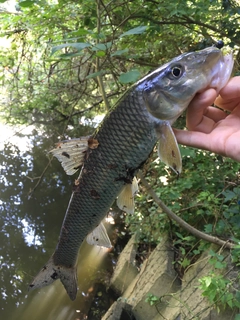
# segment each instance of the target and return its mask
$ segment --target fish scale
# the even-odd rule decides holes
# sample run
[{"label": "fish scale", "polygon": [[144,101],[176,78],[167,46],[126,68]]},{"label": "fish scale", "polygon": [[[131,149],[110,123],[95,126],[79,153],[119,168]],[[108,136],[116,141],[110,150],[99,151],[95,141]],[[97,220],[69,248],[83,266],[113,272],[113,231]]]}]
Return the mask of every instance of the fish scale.
[{"label": "fish scale", "polygon": [[[156,142],[156,137],[153,118],[149,115],[144,104],[142,94],[134,87],[130,93],[122,98],[117,107],[105,119],[93,138],[98,140],[99,145],[95,150],[88,149],[82,170],[78,178],[79,184],[73,193],[61,231],[59,243],[53,257],[55,264],[73,268],[76,262],[79,247],[89,232],[95,228],[107,214],[110,207],[126,183],[131,182],[137,169],[142,165],[149,156]],[[137,115],[138,119],[137,123],[129,125],[129,121]],[[110,166],[114,164],[113,168]]]}]

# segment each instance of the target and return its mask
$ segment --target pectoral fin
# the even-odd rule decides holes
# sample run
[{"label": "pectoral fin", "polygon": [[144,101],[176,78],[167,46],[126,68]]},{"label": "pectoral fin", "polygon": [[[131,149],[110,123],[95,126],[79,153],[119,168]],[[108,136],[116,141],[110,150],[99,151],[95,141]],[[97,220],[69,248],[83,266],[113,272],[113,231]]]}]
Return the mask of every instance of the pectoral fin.
[{"label": "pectoral fin", "polygon": [[112,247],[111,242],[108,236],[106,229],[103,224],[102,222],[87,236],[86,240],[88,244],[93,245],[101,246],[103,247],[110,248]]},{"label": "pectoral fin", "polygon": [[160,123],[156,129],[157,135],[159,140],[158,145],[158,153],[160,160],[170,167],[178,174],[180,174],[182,169],[182,160],[180,152],[177,141],[171,126],[168,121],[164,121]]},{"label": "pectoral fin", "polygon": [[50,151],[56,158],[60,161],[63,168],[68,175],[71,175],[75,173],[83,163],[85,153],[88,148],[88,147],[92,149],[97,148],[98,144],[97,140],[93,139],[88,136],[86,137],[81,137],[81,138],[62,141],[56,144],[56,148]]},{"label": "pectoral fin", "polygon": [[125,185],[124,188],[119,195],[117,200],[117,204],[120,209],[130,214],[133,214],[134,212],[134,197],[138,191],[138,183],[136,177],[134,177],[132,183],[130,184]]}]

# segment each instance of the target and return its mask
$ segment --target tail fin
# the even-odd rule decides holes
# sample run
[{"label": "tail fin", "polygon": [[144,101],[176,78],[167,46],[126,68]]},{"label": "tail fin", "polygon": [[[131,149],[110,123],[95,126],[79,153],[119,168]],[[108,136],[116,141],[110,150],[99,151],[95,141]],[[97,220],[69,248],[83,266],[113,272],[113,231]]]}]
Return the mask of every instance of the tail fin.
[{"label": "tail fin", "polygon": [[59,266],[55,265],[52,256],[47,263],[37,275],[29,286],[29,290],[32,290],[36,288],[40,288],[44,286],[50,285],[53,282],[58,279],[60,279],[66,290],[71,300],[75,300],[76,299],[77,289],[77,278],[76,269],[75,267],[71,268],[67,268],[63,266]]}]

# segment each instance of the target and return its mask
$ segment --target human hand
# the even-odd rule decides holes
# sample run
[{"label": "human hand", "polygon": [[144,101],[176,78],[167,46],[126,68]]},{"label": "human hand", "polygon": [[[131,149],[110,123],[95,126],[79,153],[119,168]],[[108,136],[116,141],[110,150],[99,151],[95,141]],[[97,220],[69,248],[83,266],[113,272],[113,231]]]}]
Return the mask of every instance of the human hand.
[{"label": "human hand", "polygon": [[[220,92],[218,97],[215,89],[208,89],[205,91],[196,95],[190,104],[187,110],[187,114],[186,125],[189,131],[174,129],[175,134],[178,142],[185,145],[211,151],[231,158],[237,161],[240,161],[240,75],[230,79],[226,86]],[[213,102],[220,108],[212,107]]]}]

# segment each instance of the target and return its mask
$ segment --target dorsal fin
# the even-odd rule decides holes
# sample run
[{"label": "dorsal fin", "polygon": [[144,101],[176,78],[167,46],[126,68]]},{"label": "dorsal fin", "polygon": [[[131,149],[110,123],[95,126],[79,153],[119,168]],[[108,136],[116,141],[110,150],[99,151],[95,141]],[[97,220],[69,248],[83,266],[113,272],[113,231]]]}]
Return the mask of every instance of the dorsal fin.
[{"label": "dorsal fin", "polygon": [[138,191],[138,183],[136,177],[134,177],[132,183],[130,184],[125,185],[123,189],[119,195],[117,199],[117,204],[119,208],[127,213],[132,214],[134,213],[134,205],[135,205],[134,201],[134,197]]},{"label": "dorsal fin", "polygon": [[106,229],[103,224],[102,222],[87,236],[86,240],[88,244],[93,245],[101,246],[103,247],[110,248],[112,247],[111,242],[108,236]]},{"label": "dorsal fin", "polygon": [[68,175],[71,175],[75,173],[83,163],[85,153],[89,145],[89,140],[93,140],[88,136],[84,137],[81,137],[77,139],[73,139],[64,141],[62,141],[56,144],[56,148],[50,151],[60,162],[63,168]]}]

